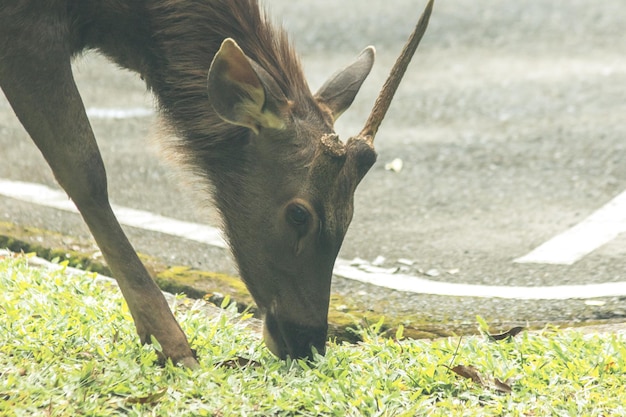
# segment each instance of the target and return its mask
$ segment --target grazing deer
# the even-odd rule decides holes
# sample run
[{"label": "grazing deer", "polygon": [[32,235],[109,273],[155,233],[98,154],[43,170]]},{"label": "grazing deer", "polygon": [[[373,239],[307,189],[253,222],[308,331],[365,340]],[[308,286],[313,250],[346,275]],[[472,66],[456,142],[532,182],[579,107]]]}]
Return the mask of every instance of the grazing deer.
[{"label": "grazing deer", "polygon": [[224,219],[224,227],[242,277],[264,316],[264,339],[269,349],[280,358],[311,356],[312,347],[324,354],[331,280],[334,263],[352,216],[354,190],[376,159],[372,140],[403,74],[425,30],[432,7],[431,0],[391,74],[362,133],[343,144],[333,130],[334,121],[348,108],[373,64],[374,48],[366,48],[353,64],[333,76],[314,94],[310,92],[297,58],[284,32],[271,26],[255,0],[144,0],[125,2],[114,0],[2,0],[0,7],[0,85],[15,112],[53,170],[56,179],[76,205],[97,242],[127,302],[142,343],[149,343],[152,336],[162,345],[162,356],[191,367],[197,366],[195,355],[160,291],[140,261],[116,220],[108,201],[105,168],[72,75],[71,58],[87,49],[96,49],[116,63],[140,74],[157,98],[162,117],[181,141],[175,147],[192,170],[212,184],[213,198]]}]

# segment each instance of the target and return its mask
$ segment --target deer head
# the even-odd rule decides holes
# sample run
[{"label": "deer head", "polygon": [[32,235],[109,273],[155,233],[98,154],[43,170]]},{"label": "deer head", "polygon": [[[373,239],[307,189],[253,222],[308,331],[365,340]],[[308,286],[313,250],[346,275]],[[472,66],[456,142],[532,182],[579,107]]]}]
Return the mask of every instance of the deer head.
[{"label": "deer head", "polygon": [[343,143],[334,132],[333,123],[350,105],[373,65],[374,48],[366,48],[351,65],[333,75],[316,93],[301,96],[297,102],[287,98],[277,82],[261,65],[248,57],[232,39],[226,39],[212,62],[208,77],[208,96],[215,111],[224,122],[242,127],[246,134],[242,145],[232,149],[239,154],[216,183],[216,200],[224,218],[225,228],[242,277],[264,315],[264,339],[269,349],[280,358],[310,356],[312,347],[324,354],[331,281],[334,263],[352,218],[354,193],[358,184],[376,160],[373,140],[397,87],[426,28],[432,7],[431,0],[393,69],[375,104],[373,111],[360,134]]}]

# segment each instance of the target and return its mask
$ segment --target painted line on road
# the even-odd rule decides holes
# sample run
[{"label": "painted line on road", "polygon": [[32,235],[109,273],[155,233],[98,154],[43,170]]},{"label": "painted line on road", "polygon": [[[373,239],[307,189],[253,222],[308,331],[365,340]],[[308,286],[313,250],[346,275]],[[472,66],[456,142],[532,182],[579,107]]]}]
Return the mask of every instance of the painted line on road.
[{"label": "painted line on road", "polygon": [[549,300],[582,299],[617,296],[626,295],[626,282],[621,282],[581,285],[545,286],[528,287],[514,286],[495,286],[440,282],[403,274],[369,273],[351,266],[349,261],[337,259],[334,272],[336,275],[366,283],[406,292],[449,296],[495,298],[530,300]]},{"label": "painted line on road", "polygon": [[619,235],[626,232],[626,190],[578,224],[549,240],[526,255],[513,260],[518,263],[538,263],[570,265],[598,248],[614,239]]},{"label": "painted line on road", "polygon": [[92,107],[86,109],[87,116],[92,119],[122,119],[146,117],[155,115],[155,111],[151,109],[142,107],[128,108],[98,108]]},{"label": "painted line on road", "polygon": [[[335,265],[334,274],[349,279],[401,291],[425,294],[448,296],[518,299],[535,300],[578,299],[619,296],[626,296],[626,282],[621,282],[580,285],[532,287],[475,285],[434,281],[413,276],[393,273],[367,272],[352,265],[350,261],[338,258]],[[204,225],[177,220],[143,211],[113,205],[113,208],[121,224],[167,234],[222,248],[227,247],[219,229]],[[0,179],[0,195],[44,206],[77,213],[77,209],[64,192],[38,184]]]},{"label": "painted line on road", "polygon": [[[167,234],[222,248],[228,247],[219,229],[205,225],[182,221],[135,209],[112,205],[113,209],[120,224],[124,225]],[[43,185],[17,181],[12,181],[0,179],[0,195],[43,206],[71,212],[78,213],[77,208],[65,192],[56,190]]]}]

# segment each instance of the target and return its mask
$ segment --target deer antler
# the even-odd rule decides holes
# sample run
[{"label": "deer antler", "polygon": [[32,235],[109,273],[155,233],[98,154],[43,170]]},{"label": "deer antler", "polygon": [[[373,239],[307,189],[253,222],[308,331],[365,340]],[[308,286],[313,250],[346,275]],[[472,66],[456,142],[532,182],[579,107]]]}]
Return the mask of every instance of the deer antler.
[{"label": "deer antler", "polygon": [[[352,187],[356,187],[376,161],[376,153],[374,147],[374,138],[405,72],[426,30],[432,10],[434,0],[429,0],[415,28],[391,70],[389,75],[378,96],[364,127],[358,135],[349,138],[345,145],[347,149],[347,155],[341,152],[342,157],[346,157],[349,162],[345,164],[344,169],[349,169],[355,180]],[[335,137],[328,137],[325,141],[321,141],[322,146],[329,147],[329,143],[335,144]],[[326,151],[327,154],[334,154]]]},{"label": "deer antler", "polygon": [[407,68],[427,28],[433,5],[433,0],[429,0],[414,30],[393,67],[375,102],[374,106],[364,127],[357,138],[364,140],[373,147],[374,138],[381,123],[389,107],[394,95]]}]

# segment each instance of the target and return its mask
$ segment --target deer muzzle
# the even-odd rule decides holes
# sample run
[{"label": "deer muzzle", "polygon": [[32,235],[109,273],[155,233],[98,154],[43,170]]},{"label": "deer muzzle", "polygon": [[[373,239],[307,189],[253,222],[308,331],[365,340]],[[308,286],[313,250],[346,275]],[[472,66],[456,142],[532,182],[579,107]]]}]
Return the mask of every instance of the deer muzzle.
[{"label": "deer muzzle", "polygon": [[313,347],[318,354],[324,355],[328,328],[327,324],[318,327],[307,325],[296,324],[287,320],[280,320],[269,311],[265,317],[263,337],[267,347],[273,354],[282,359],[286,359],[287,355],[293,359],[304,358],[313,359]]}]

